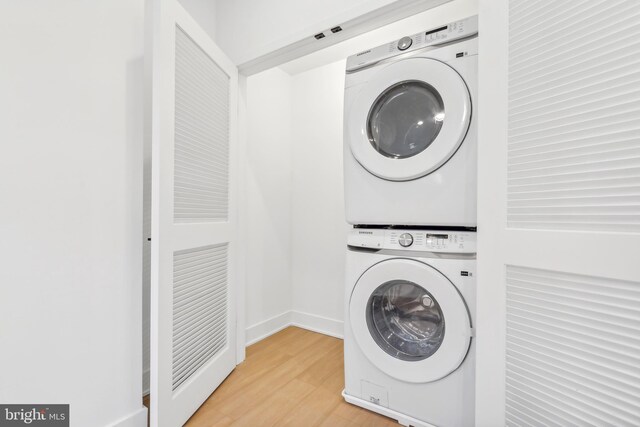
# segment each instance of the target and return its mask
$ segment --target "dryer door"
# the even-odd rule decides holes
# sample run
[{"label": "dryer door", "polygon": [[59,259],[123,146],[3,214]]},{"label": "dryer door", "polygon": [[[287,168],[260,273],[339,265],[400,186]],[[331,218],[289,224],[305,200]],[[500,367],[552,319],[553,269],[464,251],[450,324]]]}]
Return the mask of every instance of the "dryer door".
[{"label": "dryer door", "polygon": [[422,383],[440,379],[457,369],[465,358],[471,342],[471,322],[466,304],[455,286],[442,274],[431,266],[415,260],[396,258],[378,263],[367,270],[356,283],[349,304],[349,318],[356,341],[367,358],[379,369],[392,377],[405,382]]},{"label": "dryer door", "polygon": [[349,113],[347,123],[350,148],[357,161],[372,174],[387,180],[402,181],[418,178],[433,172],[449,160],[463,141],[469,127],[471,115],[471,101],[468,89],[462,77],[450,66],[435,59],[423,58],[409,58],[389,65],[378,71],[363,87],[356,97]]}]

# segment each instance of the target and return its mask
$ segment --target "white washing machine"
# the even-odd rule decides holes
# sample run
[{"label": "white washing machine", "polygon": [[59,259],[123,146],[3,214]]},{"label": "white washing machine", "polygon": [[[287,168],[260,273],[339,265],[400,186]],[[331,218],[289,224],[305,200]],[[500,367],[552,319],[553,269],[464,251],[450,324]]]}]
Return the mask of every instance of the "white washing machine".
[{"label": "white washing machine", "polygon": [[395,419],[405,426],[423,427],[428,426],[450,427],[474,425],[475,401],[475,350],[473,342],[476,286],[475,232],[428,230],[355,228],[349,234],[346,273],[345,356],[345,388],[343,395],[346,401]]},{"label": "white washing machine", "polygon": [[477,17],[471,17],[359,53],[348,58],[346,68],[344,122],[344,167],[346,219],[350,224],[476,227],[476,172],[477,168],[476,111],[478,41],[477,36]]}]

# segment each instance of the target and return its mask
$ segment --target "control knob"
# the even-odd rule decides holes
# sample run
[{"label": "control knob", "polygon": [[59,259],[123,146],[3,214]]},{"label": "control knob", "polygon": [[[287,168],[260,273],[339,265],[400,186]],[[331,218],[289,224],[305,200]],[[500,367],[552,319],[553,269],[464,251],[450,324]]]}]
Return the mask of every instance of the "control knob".
[{"label": "control knob", "polygon": [[400,235],[399,240],[399,244],[403,247],[408,247],[412,245],[413,243],[413,236],[409,233],[404,233]]},{"label": "control knob", "polygon": [[397,46],[398,50],[403,51],[409,48],[412,44],[412,38],[408,36],[404,36],[406,37],[401,38],[398,43]]}]

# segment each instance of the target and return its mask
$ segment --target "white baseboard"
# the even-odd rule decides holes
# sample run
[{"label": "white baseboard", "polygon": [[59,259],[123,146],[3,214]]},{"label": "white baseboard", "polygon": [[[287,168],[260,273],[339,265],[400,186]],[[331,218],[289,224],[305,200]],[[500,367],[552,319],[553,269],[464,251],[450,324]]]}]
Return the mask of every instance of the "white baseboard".
[{"label": "white baseboard", "polygon": [[291,325],[291,310],[278,315],[261,322],[248,327],[246,330],[246,346],[253,344]]},{"label": "white baseboard", "polygon": [[343,331],[343,321],[341,321],[325,317],[298,311],[292,311],[292,320],[291,325],[312,331],[338,338],[343,339],[344,336]]},{"label": "white baseboard", "polygon": [[325,317],[297,311],[288,311],[251,326],[246,329],[246,345],[248,346],[268,337],[289,326],[294,326],[341,339],[343,338],[343,322]]},{"label": "white baseboard", "polygon": [[125,417],[109,425],[112,427],[147,427],[147,408],[143,406],[141,408]]}]

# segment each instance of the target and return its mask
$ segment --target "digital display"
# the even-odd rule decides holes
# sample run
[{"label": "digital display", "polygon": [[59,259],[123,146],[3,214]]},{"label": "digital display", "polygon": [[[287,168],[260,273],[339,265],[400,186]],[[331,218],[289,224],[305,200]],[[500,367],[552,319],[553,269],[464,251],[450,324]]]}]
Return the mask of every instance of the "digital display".
[{"label": "digital display", "polygon": [[442,26],[444,27],[437,28],[426,32],[425,35],[425,36],[438,32],[442,30],[445,30],[449,27],[447,26]]},{"label": "digital display", "polygon": [[429,238],[444,239],[448,239],[448,235],[446,234],[427,234],[426,237]]}]

